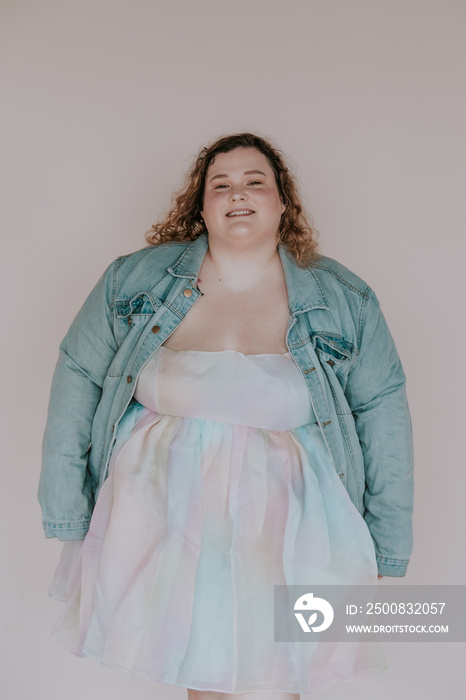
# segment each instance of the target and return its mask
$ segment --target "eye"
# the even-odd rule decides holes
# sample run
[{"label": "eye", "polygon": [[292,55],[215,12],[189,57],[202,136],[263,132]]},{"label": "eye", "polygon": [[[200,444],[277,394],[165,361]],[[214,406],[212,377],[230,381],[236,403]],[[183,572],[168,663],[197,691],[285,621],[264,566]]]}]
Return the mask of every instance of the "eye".
[{"label": "eye", "polygon": [[251,181],[247,184],[252,185],[260,185],[263,183],[260,181]]},{"label": "eye", "polygon": [[222,189],[228,187],[228,185],[226,184],[220,184],[214,187],[216,188],[213,189]]}]

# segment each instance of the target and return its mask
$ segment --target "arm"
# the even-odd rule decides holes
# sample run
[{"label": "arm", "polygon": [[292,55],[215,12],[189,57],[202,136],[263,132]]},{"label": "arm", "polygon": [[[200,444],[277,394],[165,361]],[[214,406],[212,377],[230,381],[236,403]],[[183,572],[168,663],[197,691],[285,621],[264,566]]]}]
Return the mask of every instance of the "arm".
[{"label": "arm", "polygon": [[111,305],[114,282],[119,259],[109,266],[81,308],[60,346],[59,357],[55,370],[52,383],[46,427],[43,442],[43,457],[38,496],[42,508],[44,530],[47,537],[57,537],[62,540],[82,539],[86,534],[94,505],[94,485],[87,467],[93,419],[100,400],[104,378],[117,349],[113,331]]},{"label": "arm", "polygon": [[412,548],[413,467],[412,427],[405,389],[406,378],[393,340],[374,292],[370,289],[361,318],[359,346],[360,351],[349,374],[345,392],[355,419],[355,423],[364,458],[365,477],[364,516],[374,542],[379,574],[401,577],[405,574]]}]

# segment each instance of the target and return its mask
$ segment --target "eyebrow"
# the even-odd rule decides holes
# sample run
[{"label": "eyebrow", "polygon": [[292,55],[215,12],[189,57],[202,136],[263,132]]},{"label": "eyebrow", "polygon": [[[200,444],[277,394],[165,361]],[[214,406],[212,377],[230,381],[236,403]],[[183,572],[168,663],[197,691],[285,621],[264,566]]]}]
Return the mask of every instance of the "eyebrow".
[{"label": "eyebrow", "polygon": [[[257,170],[250,170],[244,172],[245,175],[258,174],[262,175],[267,178],[266,174],[261,171]],[[229,176],[226,174],[219,174],[214,176],[208,181],[213,181],[213,180],[222,178],[226,178]]]}]

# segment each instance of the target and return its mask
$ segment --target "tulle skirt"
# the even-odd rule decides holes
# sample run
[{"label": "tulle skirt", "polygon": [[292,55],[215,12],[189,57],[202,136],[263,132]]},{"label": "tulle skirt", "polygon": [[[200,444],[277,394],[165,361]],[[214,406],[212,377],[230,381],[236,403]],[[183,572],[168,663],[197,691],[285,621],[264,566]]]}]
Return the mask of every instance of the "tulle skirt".
[{"label": "tulle skirt", "polygon": [[51,635],[75,655],[92,657],[106,664],[152,680],[198,689],[233,693],[260,691],[305,693],[324,687],[337,680],[353,680],[378,673],[387,667],[380,646],[366,643],[274,642],[274,585],[376,584],[377,570],[372,540],[365,522],[352,503],[332,465],[320,428],[314,424],[283,432],[197,419],[163,415],[136,404],[127,414],[110,462],[109,474],[100,491],[86,540],[65,543],[49,593],[66,603]]}]

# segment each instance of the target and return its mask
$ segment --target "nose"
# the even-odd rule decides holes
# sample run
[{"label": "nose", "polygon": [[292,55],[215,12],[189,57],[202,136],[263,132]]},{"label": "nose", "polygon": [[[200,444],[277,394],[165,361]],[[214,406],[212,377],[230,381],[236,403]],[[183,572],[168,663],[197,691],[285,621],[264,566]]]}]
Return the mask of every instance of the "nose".
[{"label": "nose", "polygon": [[247,196],[245,191],[242,186],[235,186],[237,187],[232,187],[230,194],[232,201],[237,201],[246,199]]}]

